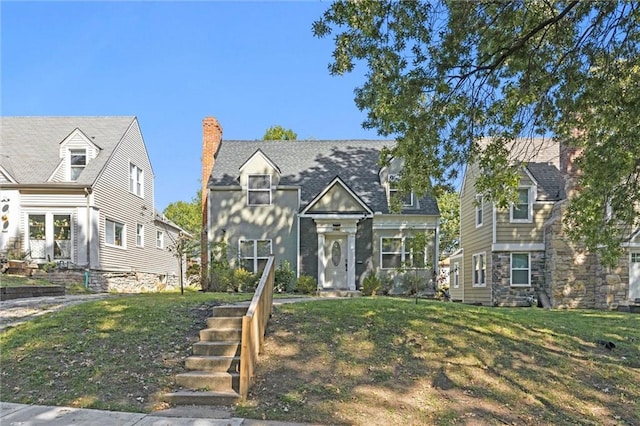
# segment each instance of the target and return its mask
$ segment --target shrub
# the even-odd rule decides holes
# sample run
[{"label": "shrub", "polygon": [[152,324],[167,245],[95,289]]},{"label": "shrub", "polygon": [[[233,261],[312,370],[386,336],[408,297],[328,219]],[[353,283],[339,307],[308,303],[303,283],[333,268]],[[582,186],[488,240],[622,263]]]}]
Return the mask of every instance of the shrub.
[{"label": "shrub", "polygon": [[401,286],[403,293],[410,295],[414,295],[418,294],[426,288],[426,284],[424,278],[417,274],[411,273],[405,273],[402,277]]},{"label": "shrub", "polygon": [[295,292],[303,294],[311,294],[317,291],[317,284],[316,280],[312,277],[308,275],[300,275],[296,281]]},{"label": "shrub", "polygon": [[279,267],[275,270],[274,283],[274,291],[281,293],[286,292],[290,292],[293,290],[295,271],[291,267],[290,263],[287,259],[281,262]]},{"label": "shrub", "polygon": [[251,272],[243,268],[237,268],[233,270],[231,280],[234,291],[239,292],[254,292],[257,286],[259,279],[259,277]]},{"label": "shrub", "polygon": [[210,269],[209,283],[208,290],[215,292],[221,292],[234,291],[233,287],[231,284],[231,270],[227,268],[215,267]]},{"label": "shrub", "polygon": [[380,294],[380,292],[382,289],[382,280],[374,273],[372,272],[363,279],[361,291],[363,295],[368,296]]}]

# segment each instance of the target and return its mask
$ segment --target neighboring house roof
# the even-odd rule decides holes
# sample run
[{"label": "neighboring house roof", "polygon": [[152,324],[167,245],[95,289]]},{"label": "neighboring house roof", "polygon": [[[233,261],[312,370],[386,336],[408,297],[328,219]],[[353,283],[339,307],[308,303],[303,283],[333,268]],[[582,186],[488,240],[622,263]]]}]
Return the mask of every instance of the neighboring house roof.
[{"label": "neighboring house roof", "polygon": [[[374,212],[390,213],[385,190],[378,177],[380,152],[383,147],[393,145],[393,141],[347,140],[322,141],[318,140],[308,141],[222,141],[208,186],[238,186],[239,168],[259,149],[281,170],[279,186],[299,186],[301,190],[301,206],[305,206],[327,187],[337,176]],[[420,199],[420,209],[404,209],[402,213],[439,215],[439,211],[435,199],[429,195]]]},{"label": "neighboring house roof", "polygon": [[77,129],[89,138],[100,150],[99,154],[89,162],[76,181],[71,183],[82,186],[93,184],[108,161],[113,151],[136,118],[132,116],[123,117],[0,117],[0,167],[8,171],[18,184],[45,184],[58,166],[60,162],[60,143]]},{"label": "neighboring house roof", "polygon": [[559,170],[556,166],[546,163],[528,163],[526,167],[538,184],[538,200],[551,201],[557,201],[565,198],[564,189],[564,181]]}]

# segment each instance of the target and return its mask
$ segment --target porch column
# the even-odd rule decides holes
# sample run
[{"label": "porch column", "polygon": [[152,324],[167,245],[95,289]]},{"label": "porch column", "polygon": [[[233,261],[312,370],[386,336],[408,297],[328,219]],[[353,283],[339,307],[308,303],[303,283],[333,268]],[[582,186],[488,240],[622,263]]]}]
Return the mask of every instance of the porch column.
[{"label": "porch column", "polygon": [[355,280],[355,243],[356,241],[355,236],[355,232],[349,232],[347,239],[348,250],[347,251],[348,255],[347,270],[347,284],[348,290],[352,291],[356,291]]},{"label": "porch column", "polygon": [[325,270],[324,259],[325,255],[324,252],[325,240],[325,236],[323,232],[318,232],[318,257],[317,255],[318,261],[318,290],[324,289],[324,268]]}]

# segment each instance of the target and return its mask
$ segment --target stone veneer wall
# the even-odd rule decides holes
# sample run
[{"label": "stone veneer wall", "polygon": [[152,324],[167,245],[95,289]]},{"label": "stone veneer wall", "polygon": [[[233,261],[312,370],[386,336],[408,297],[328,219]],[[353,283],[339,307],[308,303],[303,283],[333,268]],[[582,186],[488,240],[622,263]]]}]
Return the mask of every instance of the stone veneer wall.
[{"label": "stone veneer wall", "polygon": [[[149,273],[100,271],[92,270],[89,276],[88,286],[90,290],[97,292],[133,293],[150,292],[178,289],[180,285],[178,276],[170,275],[166,275],[163,283],[158,275]],[[34,273],[34,277],[41,278],[56,284],[65,286],[69,284],[75,284],[84,285],[85,281],[85,270],[57,270],[46,272],[38,270]]]},{"label": "stone veneer wall", "polygon": [[545,263],[545,256],[544,252],[531,252],[530,260],[531,264],[531,286],[526,287],[514,286],[510,286],[511,260],[510,258],[511,252],[493,252],[492,257],[492,302],[494,306],[530,306],[529,298],[533,297],[537,298],[537,292],[543,288],[545,277],[544,271]]},{"label": "stone veneer wall", "polygon": [[549,219],[545,225],[545,248],[546,256],[545,273],[546,291],[553,308],[615,309],[627,300],[629,276],[628,256],[622,256],[616,268],[607,268],[603,267],[597,255],[586,251],[580,244],[570,241],[563,228],[563,220],[567,207],[567,202],[563,201],[556,204]]}]

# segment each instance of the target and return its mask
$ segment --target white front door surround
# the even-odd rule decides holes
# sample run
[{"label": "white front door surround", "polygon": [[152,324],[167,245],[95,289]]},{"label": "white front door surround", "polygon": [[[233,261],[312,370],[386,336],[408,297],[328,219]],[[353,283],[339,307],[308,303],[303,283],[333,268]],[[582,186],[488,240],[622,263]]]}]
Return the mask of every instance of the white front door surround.
[{"label": "white front door surround", "polygon": [[640,250],[634,250],[630,252],[629,277],[629,299],[634,302],[636,299],[640,299]]},{"label": "white front door surround", "polygon": [[355,291],[355,266],[356,262],[355,258],[357,222],[363,217],[360,216],[347,215],[330,218],[314,218],[318,241],[318,290],[344,290]]}]

